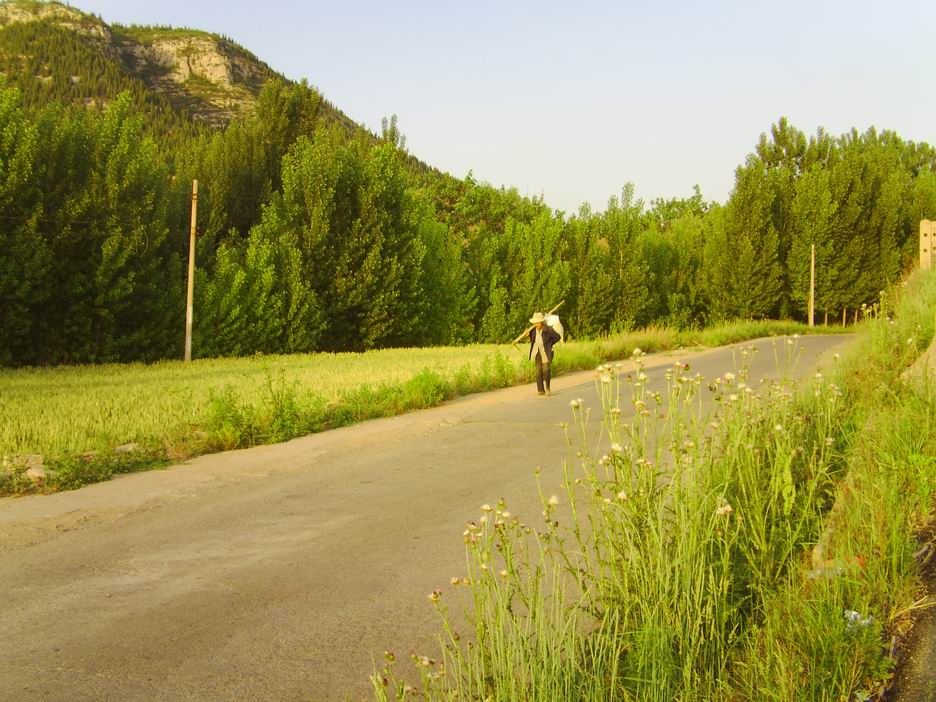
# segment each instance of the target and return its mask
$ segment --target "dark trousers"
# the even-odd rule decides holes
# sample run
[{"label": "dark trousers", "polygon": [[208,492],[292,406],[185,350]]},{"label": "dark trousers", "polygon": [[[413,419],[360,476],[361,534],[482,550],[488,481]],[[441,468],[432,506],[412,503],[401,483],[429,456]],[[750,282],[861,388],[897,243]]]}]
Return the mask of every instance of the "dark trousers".
[{"label": "dark trousers", "polygon": [[541,393],[550,388],[550,367],[551,365],[548,361],[544,363],[538,354],[537,354],[535,358],[537,391]]}]

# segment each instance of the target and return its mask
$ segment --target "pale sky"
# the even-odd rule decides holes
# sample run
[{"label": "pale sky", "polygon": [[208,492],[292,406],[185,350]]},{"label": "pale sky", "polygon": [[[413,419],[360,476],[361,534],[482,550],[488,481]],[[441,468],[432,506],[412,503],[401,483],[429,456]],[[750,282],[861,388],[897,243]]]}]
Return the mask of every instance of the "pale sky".
[{"label": "pale sky", "polygon": [[906,139],[936,143],[936,2],[799,1],[560,2],[516,0],[357,2],[281,0],[74,0],[69,4],[101,16],[106,22],[188,26],[229,36],[290,79],[305,78],[352,119],[379,133],[381,118],[396,113],[410,152],[426,162],[461,178],[471,170],[479,181],[517,187],[521,194],[544,194],[548,205],[571,213],[584,201],[599,211],[629,181],[642,199],[688,196],[696,183],[707,199],[725,201],[733,185],[733,171],[781,114],[809,135],[822,126],[835,136],[849,129],[890,128]]}]

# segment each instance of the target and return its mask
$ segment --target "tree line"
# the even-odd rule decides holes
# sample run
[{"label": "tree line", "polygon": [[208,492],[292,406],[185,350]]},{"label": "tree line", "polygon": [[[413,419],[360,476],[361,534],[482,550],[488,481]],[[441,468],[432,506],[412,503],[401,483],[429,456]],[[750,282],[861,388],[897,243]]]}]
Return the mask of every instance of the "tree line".
[{"label": "tree line", "polygon": [[817,311],[834,315],[870,302],[914,260],[918,219],[936,216],[936,154],[930,146],[905,141],[889,131],[806,136],[781,118],[736,171],[734,189],[726,204],[707,202],[697,188],[690,197],[642,203],[628,184],[600,213],[585,207],[570,215],[550,209],[541,199],[415,166],[394,119],[386,121],[380,139],[322,117],[322,97],[308,85],[269,81],[252,111],[221,130],[174,131],[171,139],[147,123],[149,113],[128,90],[102,110],[26,100],[17,88],[0,89],[0,364],[11,366],[179,358],[183,342],[185,277],[192,178],[200,181],[193,350],[196,357],[506,341],[523,328],[530,313],[565,298],[564,314],[571,334],[585,337],[654,323],[690,327],[736,318],[805,318],[810,245],[817,249]]}]

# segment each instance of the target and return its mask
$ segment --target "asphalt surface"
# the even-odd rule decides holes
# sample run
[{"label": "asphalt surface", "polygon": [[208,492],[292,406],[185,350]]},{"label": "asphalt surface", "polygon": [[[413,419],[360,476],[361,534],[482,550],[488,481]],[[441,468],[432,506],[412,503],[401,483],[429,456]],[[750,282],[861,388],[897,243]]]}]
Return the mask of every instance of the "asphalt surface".
[{"label": "asphalt surface", "polygon": [[[462,532],[466,521],[478,518],[480,506],[504,497],[515,515],[535,517],[541,509],[532,472],[541,466],[545,491],[560,492],[562,461],[568,450],[560,423],[571,419],[570,399],[583,398],[587,407],[598,408],[593,372],[554,378],[552,398],[537,397],[530,385],[463,398],[434,409],[301,438],[284,444],[205,456],[165,470],[123,476],[73,492],[0,501],[0,700],[333,700],[369,698],[369,676],[388,648],[404,659],[409,652],[436,653],[437,616],[426,595],[466,572]],[[663,389],[665,368],[679,359],[709,378],[736,368],[729,349],[648,357],[650,387]],[[807,372],[850,337],[820,336],[803,338],[799,372]],[[758,340],[751,381],[777,374],[771,340]]]}]

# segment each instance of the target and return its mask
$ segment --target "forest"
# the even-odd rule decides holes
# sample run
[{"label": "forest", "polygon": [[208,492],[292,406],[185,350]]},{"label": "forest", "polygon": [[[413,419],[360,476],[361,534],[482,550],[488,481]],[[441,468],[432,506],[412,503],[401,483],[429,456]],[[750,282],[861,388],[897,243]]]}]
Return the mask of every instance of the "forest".
[{"label": "forest", "polygon": [[[559,212],[537,197],[438,172],[409,154],[395,118],[386,119],[380,136],[336,120],[320,93],[306,83],[269,79],[252,110],[219,129],[197,124],[128,76],[101,63],[99,86],[64,79],[76,64],[98,60],[62,30],[30,24],[0,29],[0,41],[43,44],[64,63],[30,65],[7,58],[0,90],[0,365],[19,366],[158,360],[182,356],[192,180],[199,184],[193,351],[196,358],[506,341],[523,329],[531,312],[562,300],[565,326],[576,339],[651,325],[695,328],[730,319],[805,319],[811,245],[817,248],[817,320],[838,323],[863,304],[869,305],[915,261],[919,219],[936,217],[936,150],[882,129],[806,135],[781,116],[758,140],[735,174],[734,187],[726,203],[709,202],[698,189],[688,197],[642,202],[628,183],[599,211]],[[48,81],[25,80],[46,69]]]}]

